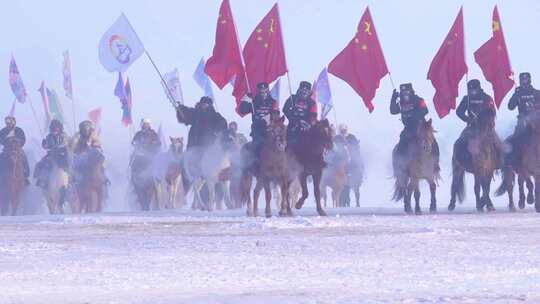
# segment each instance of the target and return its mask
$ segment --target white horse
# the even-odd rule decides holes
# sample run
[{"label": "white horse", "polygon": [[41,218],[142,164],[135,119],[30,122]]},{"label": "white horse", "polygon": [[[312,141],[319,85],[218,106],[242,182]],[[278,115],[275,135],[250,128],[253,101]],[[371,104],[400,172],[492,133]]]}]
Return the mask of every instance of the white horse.
[{"label": "white horse", "polygon": [[47,188],[43,190],[44,196],[45,196],[50,214],[64,214],[64,204],[66,201],[69,182],[69,175],[66,170],[57,165],[54,161],[53,165],[49,175]]},{"label": "white horse", "polygon": [[160,195],[161,197],[159,201],[164,205],[159,208],[171,209],[182,208],[185,204],[185,193],[182,181],[181,163],[182,161],[184,143],[182,137],[170,137],[170,143],[169,150],[158,155],[156,160],[157,170],[156,175],[159,176]]},{"label": "white horse", "polygon": [[[222,210],[222,200],[216,200],[216,195],[215,190],[216,186],[220,181],[220,174],[231,166],[231,153],[234,149],[234,138],[227,132],[223,132],[213,144],[206,148],[197,147],[186,151],[183,164],[189,180],[193,181],[192,187],[194,196],[192,208],[201,210],[212,211],[216,208]],[[204,200],[201,196],[201,191],[205,185],[208,192],[208,200]]]}]

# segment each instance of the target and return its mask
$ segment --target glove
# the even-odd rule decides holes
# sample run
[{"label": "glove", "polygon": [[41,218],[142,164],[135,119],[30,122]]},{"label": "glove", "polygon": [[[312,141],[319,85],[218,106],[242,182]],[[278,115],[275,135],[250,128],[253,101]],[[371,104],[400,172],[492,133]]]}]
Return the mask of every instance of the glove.
[{"label": "glove", "polygon": [[245,102],[252,103],[253,101],[253,99],[247,94],[245,95],[241,98],[241,102]]},{"label": "glove", "polygon": [[396,89],[394,89],[392,95],[392,102],[396,101],[399,96],[399,94]]},{"label": "glove", "polygon": [[300,128],[302,131],[306,131],[310,128],[310,124],[304,120],[300,120],[299,123]]}]

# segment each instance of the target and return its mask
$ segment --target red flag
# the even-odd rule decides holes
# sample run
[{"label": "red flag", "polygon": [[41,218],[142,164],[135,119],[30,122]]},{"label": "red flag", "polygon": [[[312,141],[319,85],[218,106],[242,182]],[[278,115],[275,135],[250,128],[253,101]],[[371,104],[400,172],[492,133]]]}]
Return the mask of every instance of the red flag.
[{"label": "red flag", "polygon": [[221,90],[236,75],[242,74],[244,73],[238,40],[229,0],[223,0],[220,9],[216,29],[215,43],[212,56],[207,61],[205,67],[205,72]]},{"label": "red flag", "polygon": [[[243,51],[243,54],[249,86],[249,90],[254,90],[257,83],[262,82],[270,83],[286,73],[287,69],[284,46],[279,16],[278,6],[276,3],[269,12],[257,26],[247,41]],[[242,77],[235,79],[238,81],[240,78],[239,86],[242,85]]]},{"label": "red flag", "polygon": [[510,90],[514,86],[513,73],[511,69],[510,62],[497,7],[496,5],[493,12],[492,25],[492,29],[493,33],[492,37],[477,50],[474,54],[475,60],[482,70],[485,78],[492,84],[494,95],[494,100],[498,108],[499,107],[503,98]]},{"label": "red flag", "polygon": [[102,108],[100,107],[99,107],[88,112],[88,117],[95,127],[98,135],[101,133],[100,123],[101,119]]},{"label": "red flag", "polygon": [[468,70],[466,63],[464,43],[464,24],[462,8],[461,8],[452,26],[443,43],[434,58],[430,66],[427,77],[432,83],[436,91],[433,100],[436,110],[440,119],[449,114],[450,110],[456,108],[456,99],[459,94],[458,90],[460,81]]},{"label": "red flag", "polygon": [[356,34],[346,47],[331,61],[328,67],[328,72],[347,82],[362,98],[366,107],[371,113],[374,108],[372,101],[375,95],[376,89],[379,87],[380,79],[389,73],[386,64],[383,52],[377,36],[373,21],[368,7],[365,11],[358,25]]}]

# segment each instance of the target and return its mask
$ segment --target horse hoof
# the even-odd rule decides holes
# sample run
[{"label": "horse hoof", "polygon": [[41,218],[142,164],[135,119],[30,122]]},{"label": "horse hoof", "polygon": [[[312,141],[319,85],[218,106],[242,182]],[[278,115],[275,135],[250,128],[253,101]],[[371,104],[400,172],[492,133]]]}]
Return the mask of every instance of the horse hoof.
[{"label": "horse hoof", "polygon": [[282,210],[280,210],[278,214],[280,217],[286,217],[288,215],[286,211]]},{"label": "horse hoof", "polygon": [[295,208],[297,209],[301,209],[303,205],[303,203],[299,202],[295,204]]},{"label": "horse hoof", "polygon": [[487,206],[486,208],[488,212],[493,212],[497,210],[492,206]]},{"label": "horse hoof", "polygon": [[422,211],[420,210],[415,210],[415,215],[422,215]]},{"label": "horse hoof", "polygon": [[525,202],[524,200],[520,200],[518,203],[518,205],[520,209],[524,209],[525,207]]},{"label": "horse hoof", "polygon": [[437,211],[437,207],[435,206],[430,206],[430,213],[436,213]]},{"label": "horse hoof", "polygon": [[320,217],[321,216],[327,216],[326,212],[322,209],[317,209],[317,211]]},{"label": "horse hoof", "polygon": [[451,212],[454,211],[456,206],[454,205],[456,204],[451,203],[450,205],[449,203],[448,210],[449,211]]},{"label": "horse hoof", "polygon": [[534,195],[530,194],[528,195],[527,196],[527,203],[531,205],[535,203],[535,200]]},{"label": "horse hoof", "polygon": [[517,211],[514,205],[510,205],[512,206],[509,206],[509,212],[515,213]]},{"label": "horse hoof", "polygon": [[477,207],[476,210],[477,208],[477,212],[482,213],[484,212],[484,208],[482,207]]}]

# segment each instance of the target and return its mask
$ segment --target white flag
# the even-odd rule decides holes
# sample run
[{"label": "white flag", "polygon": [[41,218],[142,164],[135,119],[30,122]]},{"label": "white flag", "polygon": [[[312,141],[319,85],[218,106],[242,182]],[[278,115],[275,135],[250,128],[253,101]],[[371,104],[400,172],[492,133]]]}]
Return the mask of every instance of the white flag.
[{"label": "white flag", "polygon": [[[183,95],[182,89],[179,77],[179,72],[177,68],[176,68],[170,72],[164,74],[163,77],[165,81],[166,87],[164,86],[165,93],[168,98],[172,97],[173,98],[175,103],[177,102],[181,104],[184,104]],[[167,87],[172,95],[173,96],[169,96],[169,92],[167,91]]]},{"label": "white flag", "polygon": [[144,53],[144,47],[131,25],[124,14],[121,14],[114,24],[110,27],[100,40],[99,47],[99,58],[102,65],[110,72],[125,72],[134,61]]}]

